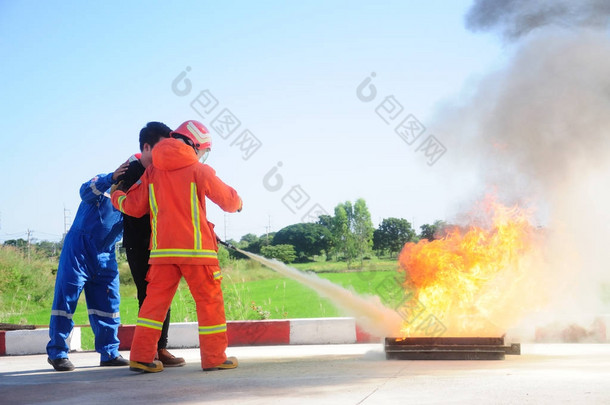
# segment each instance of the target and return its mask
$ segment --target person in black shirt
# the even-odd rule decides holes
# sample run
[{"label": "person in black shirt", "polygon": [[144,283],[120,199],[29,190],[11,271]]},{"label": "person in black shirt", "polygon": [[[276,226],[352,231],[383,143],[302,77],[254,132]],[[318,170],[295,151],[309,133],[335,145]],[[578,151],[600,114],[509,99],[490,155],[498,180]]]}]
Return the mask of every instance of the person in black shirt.
[{"label": "person in black shirt", "polygon": [[[140,218],[131,217],[123,214],[123,247],[125,248],[128,262],[137,290],[139,305],[141,307],[146,296],[147,284],[146,277],[149,266],[148,262],[150,254],[149,248],[151,232],[150,218],[148,214]],[[122,177],[117,188],[125,192],[140,179],[145,170],[152,162],[152,149],[159,140],[168,137],[171,129],[161,122],[149,122],[140,132],[139,139],[141,155],[132,157],[127,171]],[[170,308],[163,324],[162,331],[157,348],[158,359],[163,363],[164,367],[178,367],[186,364],[184,359],[173,355],[167,350],[168,336],[171,308]]]}]

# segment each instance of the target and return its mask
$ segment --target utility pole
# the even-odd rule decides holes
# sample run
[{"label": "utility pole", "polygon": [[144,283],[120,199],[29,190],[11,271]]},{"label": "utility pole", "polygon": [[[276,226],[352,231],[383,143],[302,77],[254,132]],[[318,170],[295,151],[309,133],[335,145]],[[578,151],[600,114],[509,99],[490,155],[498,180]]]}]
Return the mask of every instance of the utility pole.
[{"label": "utility pole", "polygon": [[31,257],[30,252],[31,238],[32,230],[28,229],[27,232],[27,258],[29,262]]},{"label": "utility pole", "polygon": [[65,237],[68,231],[69,227],[69,219],[70,211],[64,207],[64,232],[63,237],[65,240]]},{"label": "utility pole", "polygon": [[271,227],[271,217],[272,216],[268,215],[268,226],[266,228],[266,233],[267,245],[269,245],[269,234]]},{"label": "utility pole", "polygon": [[224,216],[224,241],[227,241],[227,214],[225,211]]}]

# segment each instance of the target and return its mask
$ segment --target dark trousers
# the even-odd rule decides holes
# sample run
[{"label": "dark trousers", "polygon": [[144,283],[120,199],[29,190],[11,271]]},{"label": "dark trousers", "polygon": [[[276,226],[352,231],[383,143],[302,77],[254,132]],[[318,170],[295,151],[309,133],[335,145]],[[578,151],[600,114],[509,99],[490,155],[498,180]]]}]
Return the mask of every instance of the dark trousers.
[{"label": "dark trousers", "polygon": [[[141,308],[146,297],[146,293],[148,284],[146,278],[149,268],[148,259],[149,261],[150,252],[148,249],[126,248],[126,254],[128,262],[134,282],[137,288],[137,296],[139,304],[139,308]],[[171,308],[169,308],[163,323],[161,334],[157,345],[157,349],[164,349],[167,347],[168,339],[168,332],[170,321]]]}]

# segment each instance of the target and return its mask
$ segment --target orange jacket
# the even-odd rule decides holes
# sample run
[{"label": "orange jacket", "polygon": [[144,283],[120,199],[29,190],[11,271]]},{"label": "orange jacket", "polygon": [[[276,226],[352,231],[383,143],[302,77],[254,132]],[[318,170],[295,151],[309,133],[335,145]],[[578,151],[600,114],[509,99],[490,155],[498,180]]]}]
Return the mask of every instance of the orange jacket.
[{"label": "orange jacket", "polygon": [[140,217],[150,212],[151,226],[152,230],[150,248],[151,252],[149,264],[218,264],[216,236],[213,229],[214,225],[207,221],[205,199],[206,197],[227,212],[234,212],[241,209],[242,202],[236,191],[221,181],[210,166],[199,163],[196,155],[191,147],[176,139],[170,138],[159,142],[152,151],[153,164],[148,167],[138,182],[125,193],[119,190],[112,193],[112,204],[120,211],[130,216]]}]

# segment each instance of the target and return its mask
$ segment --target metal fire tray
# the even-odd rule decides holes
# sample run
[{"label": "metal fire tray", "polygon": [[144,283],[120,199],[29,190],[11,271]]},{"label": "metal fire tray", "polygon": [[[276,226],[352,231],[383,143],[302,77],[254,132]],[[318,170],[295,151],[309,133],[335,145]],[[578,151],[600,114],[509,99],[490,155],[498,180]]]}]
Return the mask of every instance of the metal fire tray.
[{"label": "metal fire tray", "polygon": [[504,337],[411,337],[401,338],[385,337],[385,346],[386,359],[411,360],[504,360],[506,355],[520,355],[520,343],[504,345]]}]

